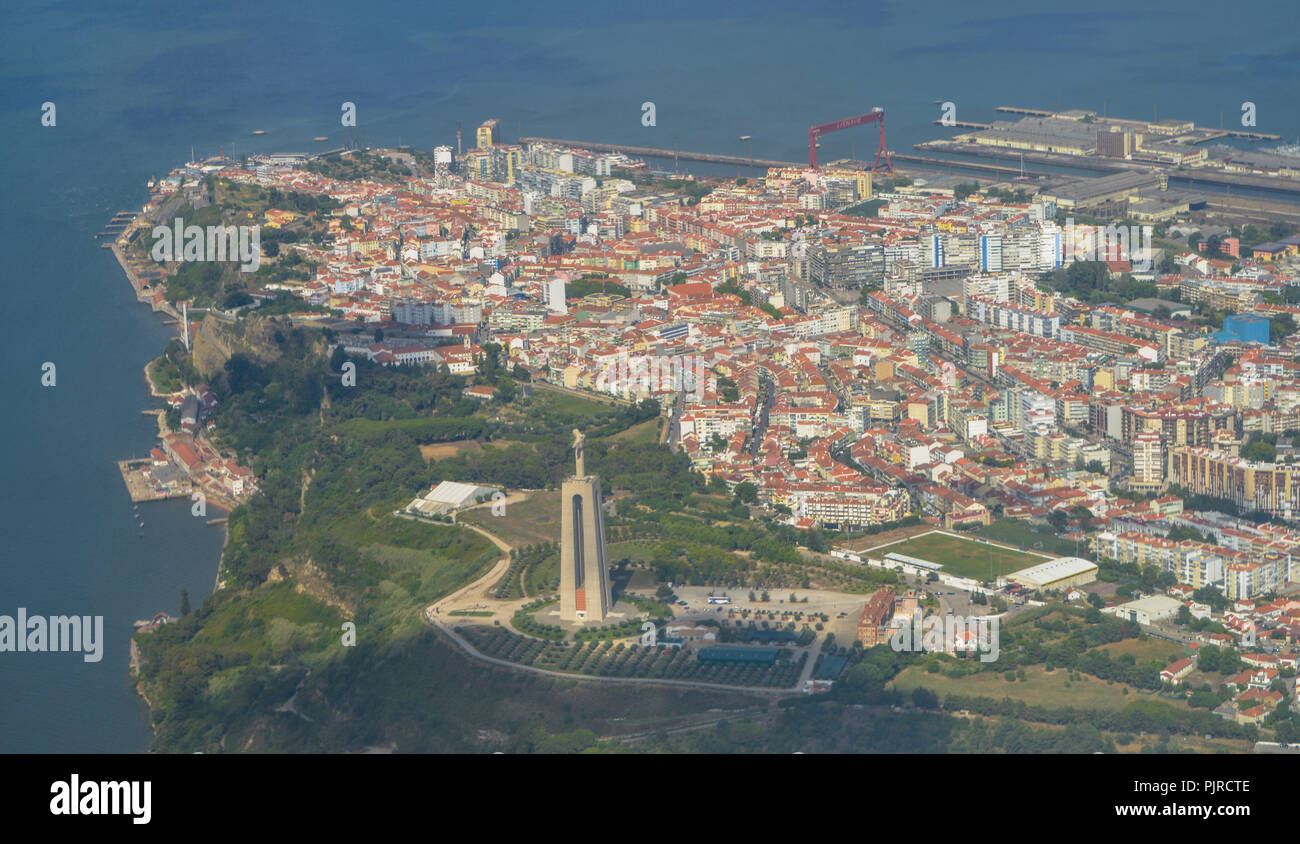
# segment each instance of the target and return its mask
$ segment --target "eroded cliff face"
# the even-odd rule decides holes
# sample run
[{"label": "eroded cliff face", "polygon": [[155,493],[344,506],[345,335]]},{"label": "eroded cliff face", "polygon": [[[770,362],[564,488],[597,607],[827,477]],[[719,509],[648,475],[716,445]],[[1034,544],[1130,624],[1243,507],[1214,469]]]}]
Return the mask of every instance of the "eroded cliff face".
[{"label": "eroded cliff face", "polygon": [[[210,313],[203,321],[194,339],[192,358],[194,366],[203,377],[209,379],[222,370],[225,364],[233,355],[242,353],[260,365],[271,363],[278,358],[281,352],[276,337],[277,332],[286,333],[291,329],[270,319],[251,314],[239,320],[225,319]],[[317,345],[323,349],[323,340],[317,339]]]}]

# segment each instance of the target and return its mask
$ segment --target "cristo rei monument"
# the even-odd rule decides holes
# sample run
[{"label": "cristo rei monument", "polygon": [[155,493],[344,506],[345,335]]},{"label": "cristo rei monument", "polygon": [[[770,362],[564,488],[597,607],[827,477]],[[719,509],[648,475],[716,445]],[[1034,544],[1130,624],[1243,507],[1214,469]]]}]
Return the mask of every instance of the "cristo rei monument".
[{"label": "cristo rei monument", "polygon": [[611,589],[608,569],[601,493],[598,477],[586,475],[583,449],[584,435],[577,429],[573,430],[576,473],[562,483],[561,496],[562,510],[561,545],[560,620],[581,623],[603,623],[612,609]]}]

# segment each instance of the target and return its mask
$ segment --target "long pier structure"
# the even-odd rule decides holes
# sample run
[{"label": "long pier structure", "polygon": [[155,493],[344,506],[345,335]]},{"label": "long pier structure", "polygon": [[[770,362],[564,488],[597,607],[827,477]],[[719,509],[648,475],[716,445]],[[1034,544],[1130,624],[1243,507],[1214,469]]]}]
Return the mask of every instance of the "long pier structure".
[{"label": "long pier structure", "polygon": [[[519,143],[543,143],[602,152],[615,152],[644,157],[675,158],[686,160],[714,163],[776,167],[806,168],[806,163],[688,151],[565,139],[537,137],[521,137]],[[980,162],[961,161],[918,155],[891,153],[896,160],[917,165],[929,170],[961,169],[1011,177],[1041,175],[1028,170],[1023,173],[1020,168]],[[863,169],[870,169],[870,162],[861,162]]]},{"label": "long pier structure", "polygon": [[1221,171],[1208,168],[1178,167],[1145,162],[1033,151],[1022,151],[950,140],[936,140],[913,145],[917,150],[1012,160],[1019,159],[1025,162],[1027,176],[1030,163],[1093,171],[1112,172],[1157,170],[1166,174],[1172,179],[1185,179],[1193,183],[1230,187],[1244,187],[1284,193],[1300,194],[1300,181],[1283,177]]},{"label": "long pier structure", "polygon": [[760,166],[765,167],[784,167],[805,168],[807,163],[728,155],[607,143],[539,137],[520,137],[518,143],[544,143],[591,150],[601,152],[612,152],[645,157],[672,158],[713,163]]},{"label": "long pier structure", "polygon": [[103,228],[99,233],[95,235],[95,239],[110,236],[116,237],[122,233],[136,218],[136,213],[128,211],[118,211]]},{"label": "long pier structure", "polygon": [[[1280,135],[1268,133],[1219,128],[1210,130],[1206,127],[1195,127],[1196,129],[1213,133],[1207,138],[1212,139],[1225,136],[1230,136],[1252,140],[1277,141],[1283,139]],[[996,112],[1038,117],[1051,117],[1062,113],[1057,111],[1011,106],[996,106]],[[1121,121],[1117,118],[1108,118],[1102,114],[1101,120]],[[1122,119],[1123,123],[1132,123],[1141,122],[1129,119]]]}]

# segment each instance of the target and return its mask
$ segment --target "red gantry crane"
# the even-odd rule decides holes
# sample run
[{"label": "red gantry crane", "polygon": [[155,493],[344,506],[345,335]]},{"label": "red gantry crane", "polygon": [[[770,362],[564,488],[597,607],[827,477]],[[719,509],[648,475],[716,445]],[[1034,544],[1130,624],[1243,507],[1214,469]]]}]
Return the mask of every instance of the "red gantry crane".
[{"label": "red gantry crane", "polygon": [[869,113],[843,119],[809,128],[809,155],[810,169],[818,169],[817,148],[818,139],[821,135],[874,122],[879,124],[879,145],[871,172],[879,171],[882,157],[888,173],[893,173],[891,156],[886,145],[883,108],[876,107]]}]

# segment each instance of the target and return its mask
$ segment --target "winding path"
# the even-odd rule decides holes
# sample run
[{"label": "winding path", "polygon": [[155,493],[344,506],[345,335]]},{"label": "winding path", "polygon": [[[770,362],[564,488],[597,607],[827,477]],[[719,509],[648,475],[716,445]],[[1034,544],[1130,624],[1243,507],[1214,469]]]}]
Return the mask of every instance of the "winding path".
[{"label": "winding path", "polygon": [[[575,681],[683,687],[757,695],[786,695],[800,693],[811,676],[816,662],[816,651],[811,648],[798,648],[806,654],[806,660],[794,687],[780,688],[724,685],[699,681],[640,678],[608,677],[575,674],[522,665],[486,655],[453,628],[454,622],[447,621],[452,611],[458,609],[474,611],[480,608],[492,611],[493,618],[509,629],[509,620],[517,610],[529,601],[526,597],[508,602],[489,597],[489,591],[509,569],[510,557],[503,557],[486,573],[474,581],[424,608],[421,615],[424,622],[445,635],[471,657],[495,665],[518,671]],[[473,524],[457,522],[458,526],[469,528],[485,536],[504,552],[509,552],[513,547],[485,529]],[[469,623],[482,623],[481,617],[466,617]],[[498,618],[503,612],[505,620]]]}]

